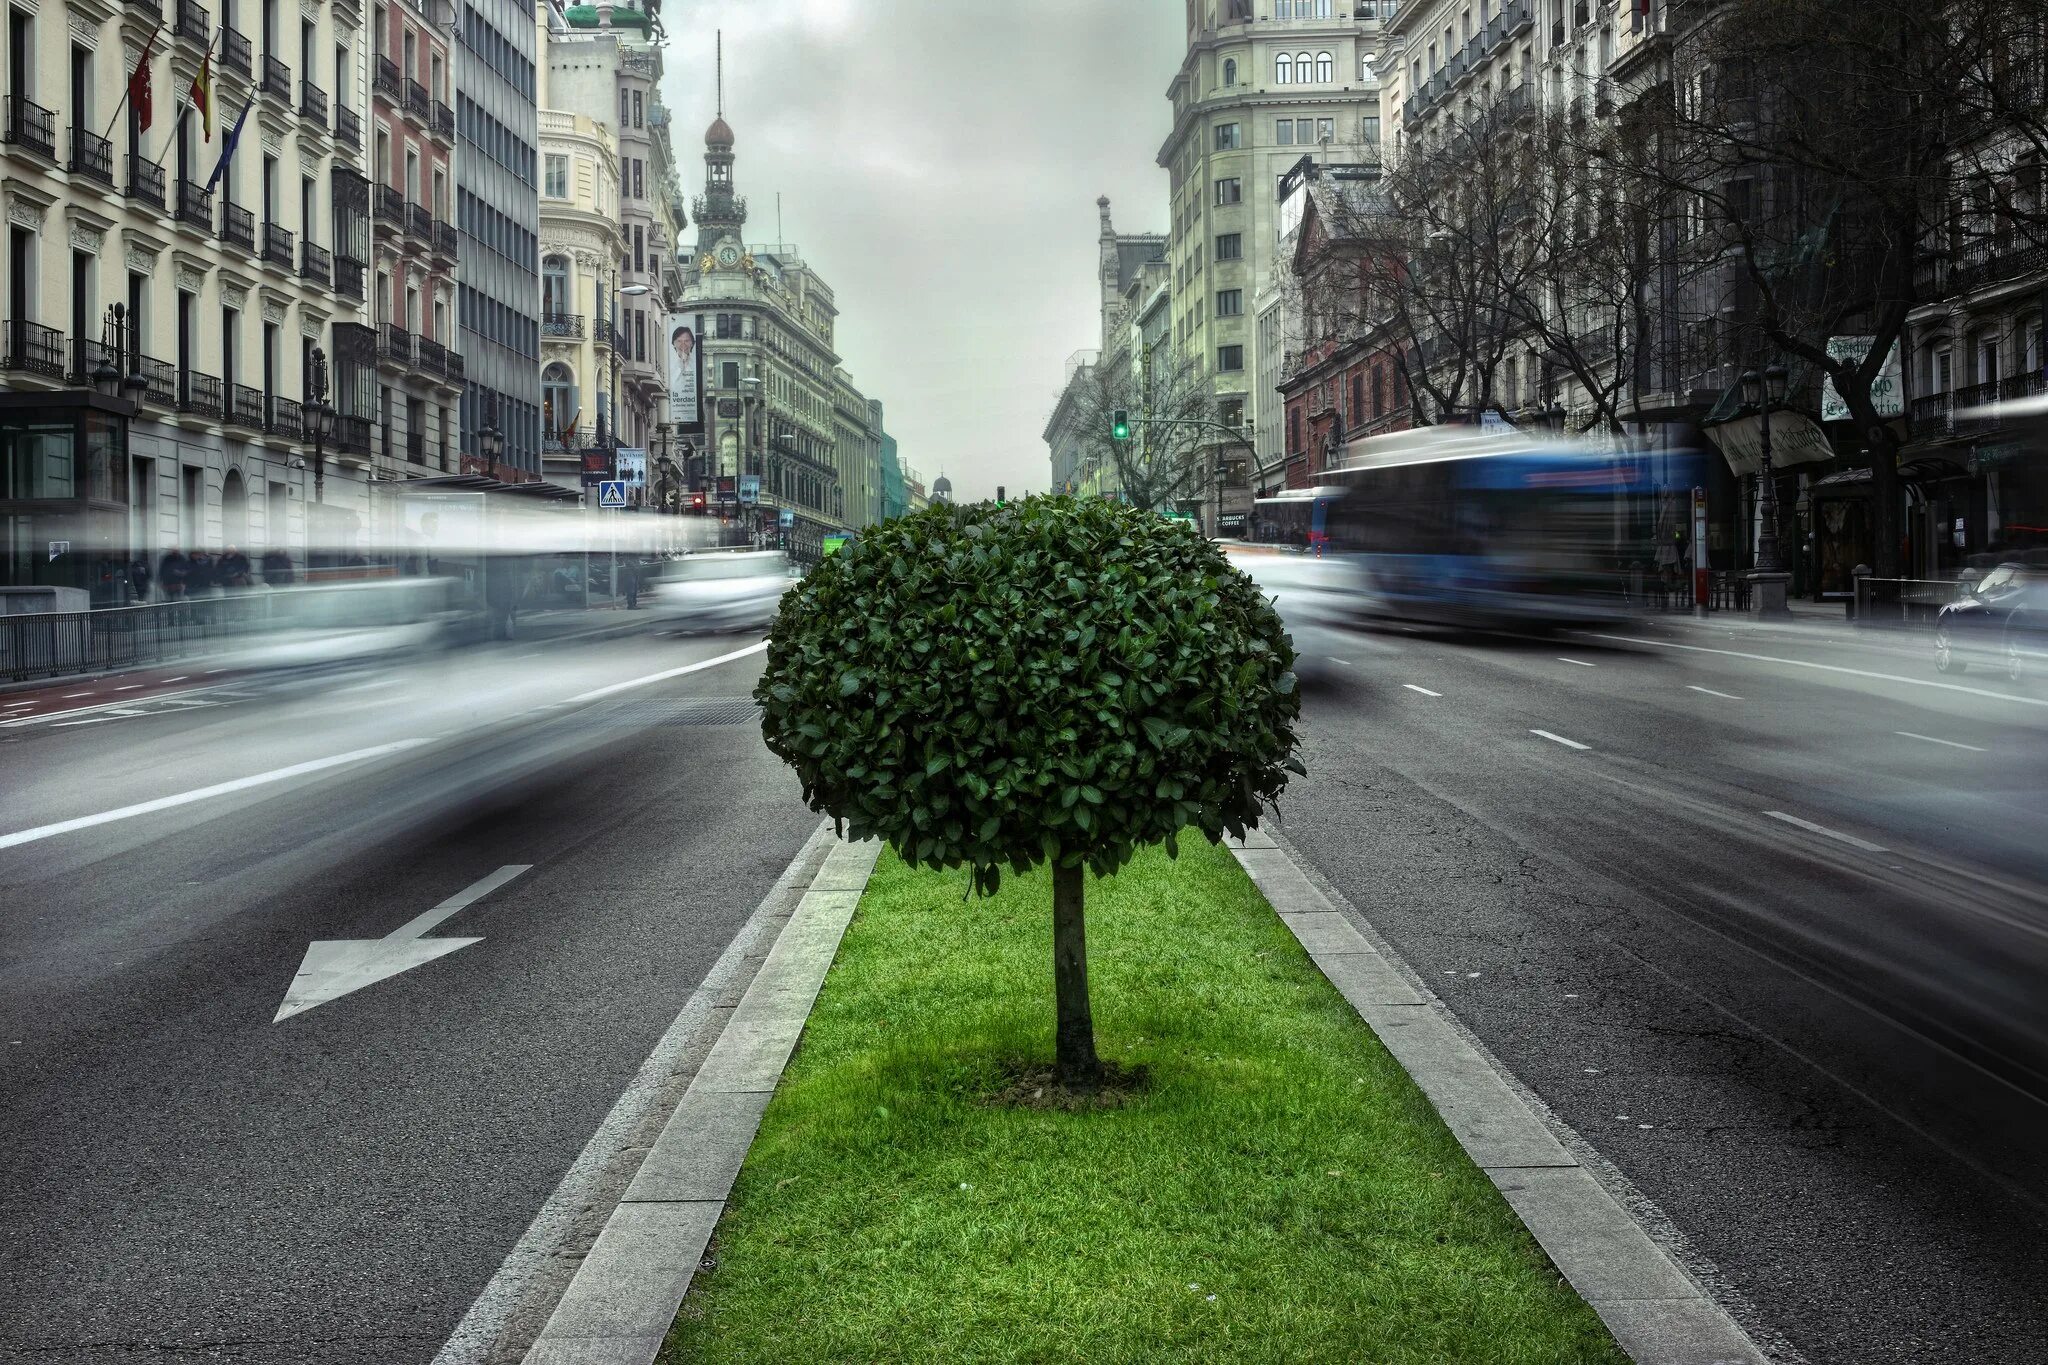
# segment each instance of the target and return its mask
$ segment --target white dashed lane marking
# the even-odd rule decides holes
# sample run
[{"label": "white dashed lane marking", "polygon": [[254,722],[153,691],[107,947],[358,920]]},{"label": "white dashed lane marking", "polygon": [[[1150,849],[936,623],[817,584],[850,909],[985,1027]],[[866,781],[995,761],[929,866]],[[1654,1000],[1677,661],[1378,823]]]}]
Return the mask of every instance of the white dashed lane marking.
[{"label": "white dashed lane marking", "polygon": [[1531,729],[1530,733],[1571,749],[1583,751],[1589,750],[1590,746],[1541,729]]},{"label": "white dashed lane marking", "polygon": [[1403,686],[1407,689],[1429,697],[1440,697],[1444,694],[1413,684],[1404,684]]},{"label": "white dashed lane marking", "polygon": [[1826,827],[1780,811],[1763,811],[1765,816],[1857,848],[1866,852],[1881,853],[1889,851],[1885,847]]}]

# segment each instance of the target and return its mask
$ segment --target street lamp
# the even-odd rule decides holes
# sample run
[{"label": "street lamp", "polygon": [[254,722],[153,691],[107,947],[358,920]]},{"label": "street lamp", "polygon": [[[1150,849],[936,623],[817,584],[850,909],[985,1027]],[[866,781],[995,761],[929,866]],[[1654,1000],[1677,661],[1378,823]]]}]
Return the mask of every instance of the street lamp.
[{"label": "street lamp", "polygon": [[1759,411],[1760,429],[1758,518],[1759,524],[1756,566],[1750,578],[1756,586],[1755,607],[1759,615],[1786,615],[1785,592],[1790,575],[1783,569],[1777,534],[1777,506],[1772,450],[1771,411],[1785,400],[1789,374],[1783,365],[1773,363],[1760,376],[1756,370],[1746,370],[1740,379],[1746,400]]},{"label": "street lamp", "polygon": [[617,443],[617,379],[620,362],[618,351],[623,336],[618,324],[618,297],[637,297],[651,293],[649,285],[639,283],[613,287],[616,273],[607,273],[607,285],[609,301],[606,311],[608,368],[607,385],[609,396],[609,433],[611,441],[607,442],[607,413],[600,411],[598,425],[598,443],[600,448],[608,450]]}]

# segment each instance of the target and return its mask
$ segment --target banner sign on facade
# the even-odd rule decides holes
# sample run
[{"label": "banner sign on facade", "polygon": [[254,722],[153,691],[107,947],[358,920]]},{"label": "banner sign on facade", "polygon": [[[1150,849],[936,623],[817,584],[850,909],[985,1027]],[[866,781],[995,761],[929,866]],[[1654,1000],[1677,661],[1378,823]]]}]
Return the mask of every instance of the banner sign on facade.
[{"label": "banner sign on facade", "polygon": [[[1894,341],[1883,366],[1871,382],[1871,397],[1878,416],[1888,418],[1902,416],[1905,410],[1898,343]],[[1832,359],[1858,365],[1868,359],[1875,337],[1865,335],[1830,337],[1827,348]],[[1831,376],[1824,379],[1820,416],[1822,421],[1848,420],[1851,416],[1847,402],[1840,397]]]},{"label": "banner sign on facade", "polygon": [[699,432],[704,428],[700,403],[703,368],[701,340],[704,334],[704,316],[700,314],[670,314],[666,319],[669,407],[669,419],[681,432]]},{"label": "banner sign on facade", "polygon": [[738,498],[742,505],[758,505],[761,487],[761,476],[749,474],[739,476],[738,487]]},{"label": "banner sign on facade", "polygon": [[644,448],[621,448],[616,451],[616,477],[632,489],[645,490],[647,478],[647,454]]}]

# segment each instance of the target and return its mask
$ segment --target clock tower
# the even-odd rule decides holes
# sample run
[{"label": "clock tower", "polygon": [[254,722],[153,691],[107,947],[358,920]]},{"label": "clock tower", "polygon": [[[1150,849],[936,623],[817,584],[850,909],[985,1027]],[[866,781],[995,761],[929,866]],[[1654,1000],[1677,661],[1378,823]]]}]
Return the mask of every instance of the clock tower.
[{"label": "clock tower", "polygon": [[737,247],[743,242],[746,217],[746,201],[734,193],[733,171],[734,157],[734,132],[721,114],[706,132],[706,164],[705,192],[692,206],[699,231],[697,253],[700,263],[707,255],[724,268],[731,269],[739,263],[736,258],[728,265],[720,256],[721,247]]}]

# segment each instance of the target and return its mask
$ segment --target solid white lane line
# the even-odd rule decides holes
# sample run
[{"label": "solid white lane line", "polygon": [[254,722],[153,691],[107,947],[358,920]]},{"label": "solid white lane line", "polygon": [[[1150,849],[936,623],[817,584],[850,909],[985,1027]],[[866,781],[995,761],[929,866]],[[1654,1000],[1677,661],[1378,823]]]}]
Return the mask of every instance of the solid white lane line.
[{"label": "solid white lane line", "polygon": [[1689,689],[1707,695],[1734,701],[1743,701],[1742,697],[1695,685],[1687,685]]},{"label": "solid white lane line", "polygon": [[1558,661],[1578,666],[1587,667],[1597,667],[1597,665],[1588,662],[1562,656],[1558,656]]},{"label": "solid white lane line", "polygon": [[228,671],[226,668],[214,668],[205,671],[206,675],[212,675]]},{"label": "solid white lane line", "polygon": [[[354,763],[411,750],[430,742],[424,739],[407,739],[335,755],[111,810],[0,836],[0,848],[13,847],[82,829],[123,820]],[[74,725],[93,722],[66,722]]]},{"label": "solid white lane line", "polygon": [[139,690],[145,686],[144,684],[120,685],[113,690],[117,691],[134,690]]},{"label": "solid white lane line", "polygon": [[1964,685],[1781,657],[1705,647],[1651,639],[1588,632],[1594,638],[1692,652],[1696,652],[1799,667],[1825,672],[1937,689],[2040,707],[2048,707],[2048,698],[2031,697]]},{"label": "solid white lane line", "polygon": [[1978,753],[1988,752],[1985,748],[1910,732],[1894,731],[1896,735],[1947,747]]},{"label": "solid white lane line", "polygon": [[1547,739],[1564,746],[1576,750],[1589,750],[1590,746],[1541,729],[1531,729],[1530,733]]},{"label": "solid white lane line", "polygon": [[1797,817],[1781,811],[1763,811],[1766,816],[1849,845],[1867,852],[1882,853],[1890,851],[1884,847]]},{"label": "solid white lane line", "polygon": [[165,684],[186,680],[190,675],[177,675],[161,680]]},{"label": "solid white lane line", "polygon": [[62,699],[73,699],[93,695],[92,691],[85,691],[69,694],[62,694]]},{"label": "solid white lane line", "polygon": [[586,702],[704,670],[766,651],[769,642],[764,639],[751,646],[706,660],[600,688],[565,699],[567,704]]},{"label": "solid white lane line", "polygon": [[1444,694],[1413,684],[1404,684],[1403,686],[1407,689],[1429,697],[1439,698]]},{"label": "solid white lane line", "polygon": [[1330,662],[1348,667],[1354,666],[1350,661],[1332,656],[1328,656]]},{"label": "solid white lane line", "polygon": [[65,728],[73,726],[103,723],[117,718],[113,716],[101,716],[82,720],[56,723],[52,728]]}]

